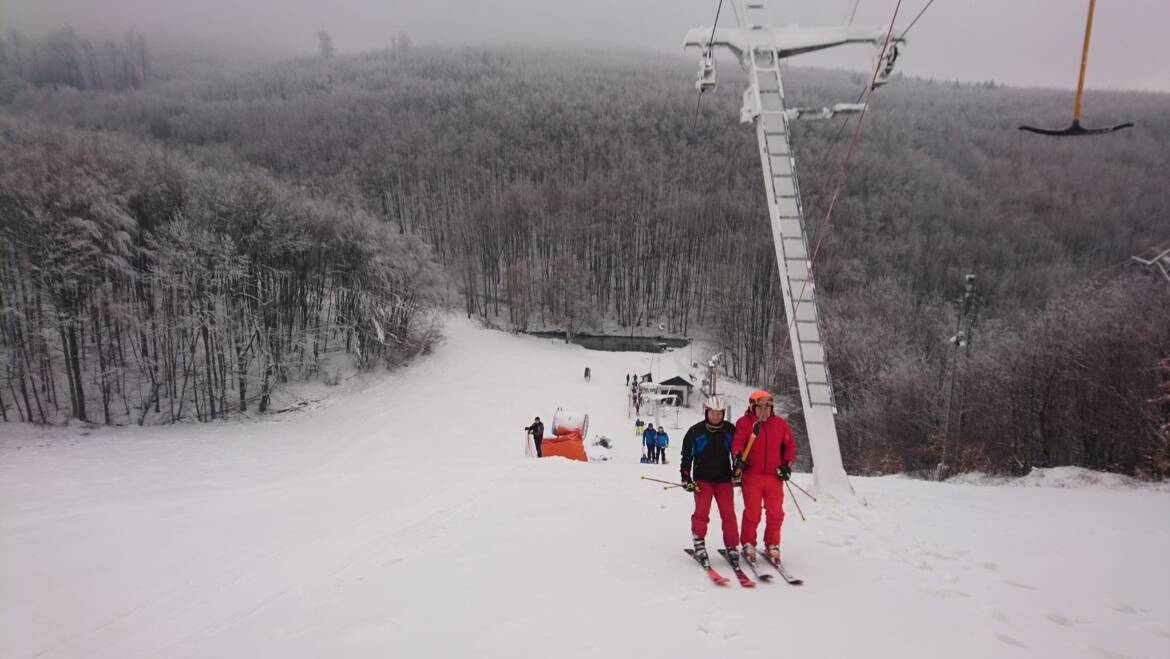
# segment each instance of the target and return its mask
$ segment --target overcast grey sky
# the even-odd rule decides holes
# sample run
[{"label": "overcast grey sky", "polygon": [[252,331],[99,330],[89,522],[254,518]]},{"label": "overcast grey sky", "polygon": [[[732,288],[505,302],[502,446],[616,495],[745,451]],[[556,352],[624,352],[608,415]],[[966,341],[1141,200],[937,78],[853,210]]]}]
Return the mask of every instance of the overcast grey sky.
[{"label": "overcast grey sky", "polygon": [[[612,46],[678,53],[686,29],[711,23],[719,0],[101,0],[0,0],[0,11],[8,25],[36,33],[68,23],[81,31],[124,32],[127,28],[143,32],[154,41],[170,38],[222,47],[249,45],[286,54],[314,52],[316,29],[327,28],[341,53],[384,47],[400,30],[409,34],[416,44],[467,44],[516,43]],[[899,65],[906,74],[973,81],[995,80],[1015,85],[1075,87],[1087,0],[937,0],[914,29]],[[1097,4],[1087,79],[1089,87],[1170,91],[1170,0],[1100,0]],[[844,22],[854,0],[773,0],[770,5],[774,24],[818,25]],[[795,58],[792,63],[851,68],[868,67],[870,51],[857,47]],[[855,24],[887,24],[897,0],[861,0]],[[899,25],[906,25],[928,0],[903,0]],[[735,24],[726,0],[720,26]]]}]

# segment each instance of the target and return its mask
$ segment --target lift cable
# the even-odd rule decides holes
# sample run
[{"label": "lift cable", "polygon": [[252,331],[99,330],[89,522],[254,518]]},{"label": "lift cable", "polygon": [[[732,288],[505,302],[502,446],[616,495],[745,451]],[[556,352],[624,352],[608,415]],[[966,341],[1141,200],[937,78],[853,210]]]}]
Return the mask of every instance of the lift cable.
[{"label": "lift cable", "polygon": [[[808,267],[811,274],[821,246],[829,228],[834,210],[845,182],[849,164],[859,140],[864,118],[869,105],[869,97],[872,93],[878,76],[881,70],[884,56],[893,36],[894,26],[903,1],[898,0],[869,85],[864,94],[865,102],[859,114],[848,150],[839,170],[835,187],[824,219],[818,227],[809,261]],[[803,298],[809,279],[804,279],[799,295],[793,298],[793,317],[789,319],[788,331],[784,335],[784,345],[780,352],[781,355],[787,349],[796,315],[795,310]],[[773,379],[778,375],[782,360],[778,357]]]}]

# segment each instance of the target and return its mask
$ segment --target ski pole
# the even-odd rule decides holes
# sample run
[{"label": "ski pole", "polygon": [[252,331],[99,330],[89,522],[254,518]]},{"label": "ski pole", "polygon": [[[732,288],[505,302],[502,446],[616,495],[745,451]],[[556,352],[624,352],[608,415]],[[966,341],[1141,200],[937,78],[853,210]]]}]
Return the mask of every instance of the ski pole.
[{"label": "ski pole", "polygon": [[673,487],[683,487],[686,483],[677,483],[670,481],[663,480],[649,477],[642,475],[641,479],[665,484],[668,486],[662,489],[669,489]]},{"label": "ski pole", "polygon": [[803,523],[807,521],[800,508],[798,501],[796,500],[789,481],[785,481],[785,484],[789,486],[788,489],[789,489],[790,497],[796,507],[801,518]]},{"label": "ski pole", "polygon": [[798,484],[789,482],[800,491],[810,498],[813,502],[817,502],[817,498],[808,492]]}]

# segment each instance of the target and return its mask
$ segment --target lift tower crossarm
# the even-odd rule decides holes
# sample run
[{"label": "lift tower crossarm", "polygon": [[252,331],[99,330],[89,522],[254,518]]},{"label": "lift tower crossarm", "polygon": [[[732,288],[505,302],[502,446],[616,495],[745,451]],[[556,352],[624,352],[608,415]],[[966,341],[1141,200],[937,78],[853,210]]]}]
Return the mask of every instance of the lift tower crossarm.
[{"label": "lift tower crossarm", "polygon": [[[789,26],[746,30],[739,28],[718,28],[713,31],[710,27],[697,27],[687,32],[683,48],[692,47],[708,49],[715,45],[730,48],[742,62],[750,48],[775,47],[778,58],[783,59],[792,56],[849,44],[866,44],[880,47],[886,38],[886,29],[879,27],[810,27]],[[901,39],[893,38],[891,43],[902,43]]]}]

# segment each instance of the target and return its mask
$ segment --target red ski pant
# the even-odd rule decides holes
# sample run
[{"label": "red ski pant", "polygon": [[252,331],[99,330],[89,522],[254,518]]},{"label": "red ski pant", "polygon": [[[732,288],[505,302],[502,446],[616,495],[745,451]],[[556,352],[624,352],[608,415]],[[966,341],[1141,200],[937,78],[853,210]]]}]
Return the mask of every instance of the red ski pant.
[{"label": "red ski pant", "polygon": [[744,474],[742,478],[742,493],[744,501],[744,509],[741,528],[741,541],[746,544],[756,545],[757,531],[761,516],[761,503],[766,515],[764,538],[765,545],[780,545],[781,527],[784,518],[783,503],[784,494],[783,483],[774,474]]},{"label": "red ski pant", "polygon": [[712,499],[717,503],[721,521],[724,546],[729,548],[738,546],[738,534],[736,526],[736,516],[734,508],[734,489],[731,482],[715,483],[704,481],[695,481],[700,489],[694,493],[695,505],[695,510],[691,518],[691,528],[694,535],[700,538],[705,538],[707,530]]}]

